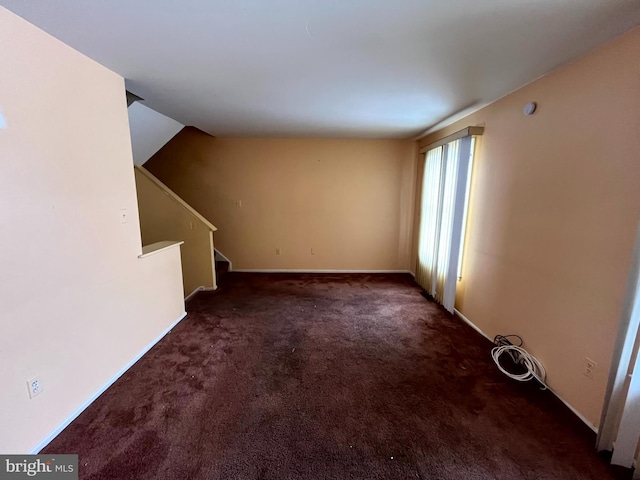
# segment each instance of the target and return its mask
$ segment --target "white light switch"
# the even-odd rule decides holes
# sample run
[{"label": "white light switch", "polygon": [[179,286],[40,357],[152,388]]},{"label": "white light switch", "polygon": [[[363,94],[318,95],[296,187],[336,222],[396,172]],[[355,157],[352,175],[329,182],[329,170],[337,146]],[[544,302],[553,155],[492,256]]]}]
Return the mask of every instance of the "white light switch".
[{"label": "white light switch", "polygon": [[119,210],[120,216],[120,222],[121,224],[125,224],[128,223],[128,213],[126,208],[123,208]]}]

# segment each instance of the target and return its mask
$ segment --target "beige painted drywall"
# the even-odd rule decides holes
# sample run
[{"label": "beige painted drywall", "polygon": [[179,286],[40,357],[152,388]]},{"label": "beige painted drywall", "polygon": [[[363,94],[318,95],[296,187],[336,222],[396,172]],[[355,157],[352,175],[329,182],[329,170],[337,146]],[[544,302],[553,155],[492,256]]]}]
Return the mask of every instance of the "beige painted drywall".
[{"label": "beige painted drywall", "polygon": [[[0,128],[0,392],[0,453],[30,452],[177,319],[184,311],[179,248],[175,247],[140,260],[141,244],[123,79],[0,6],[0,61],[3,73],[0,77],[0,108],[6,120],[6,128]],[[37,375],[45,390],[30,401],[26,381]],[[126,209],[127,223],[121,223],[122,209]]]},{"label": "beige painted drywall", "polygon": [[[635,30],[511,94],[459,122],[420,141],[421,147],[469,125],[482,125],[486,128],[477,156],[471,190],[470,212],[460,294],[457,298],[457,308],[488,335],[518,333],[524,338],[526,348],[539,357],[547,368],[549,385],[593,424],[598,425],[624,295],[640,207],[640,29]],[[592,380],[582,374],[586,356],[598,363]],[[538,101],[538,110],[533,116],[523,116],[523,106],[530,101]]]},{"label": "beige painted drywall", "polygon": [[[186,128],[145,164],[150,171],[218,227],[215,246],[232,260],[234,269],[408,270],[410,266],[415,178],[415,142],[394,140],[266,139],[232,138],[214,138],[195,129]],[[276,256],[276,248],[280,248],[281,254]]]},{"label": "beige painted drywall", "polygon": [[171,191],[143,167],[136,166],[135,174],[142,241],[143,245],[147,245],[167,239],[172,239],[184,241],[181,251],[182,261],[183,289],[186,296],[198,288],[203,287],[210,289],[216,289],[213,232],[215,227],[193,212],[177,198],[175,194]]}]

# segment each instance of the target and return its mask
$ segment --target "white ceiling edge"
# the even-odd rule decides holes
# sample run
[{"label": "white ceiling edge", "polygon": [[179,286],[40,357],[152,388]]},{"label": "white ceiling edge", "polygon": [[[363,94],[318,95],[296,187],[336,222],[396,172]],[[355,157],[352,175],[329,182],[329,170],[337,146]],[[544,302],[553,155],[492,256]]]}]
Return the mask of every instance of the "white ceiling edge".
[{"label": "white ceiling edge", "polygon": [[[629,34],[636,29],[640,29],[640,25],[636,25],[614,37],[578,55],[563,62],[552,69],[534,78],[491,100],[474,102],[467,106],[457,110],[447,116],[418,134],[411,134],[404,136],[390,135],[380,135],[376,134],[353,137],[348,135],[344,136],[340,135],[334,135],[330,137],[319,135],[301,135],[303,136],[292,135],[286,138],[331,138],[350,139],[354,138],[375,139],[389,139],[418,141],[431,134],[439,131],[499,101],[556,72],[563,69],[603,48],[610,43],[625,35]],[[279,136],[274,137],[269,135],[262,136],[258,135],[235,135],[231,138],[285,138]],[[226,135],[216,135],[220,137],[231,137]],[[213,136],[217,136],[212,133],[206,132]]]},{"label": "white ceiling edge", "polygon": [[[412,140],[417,141],[431,134],[441,130],[451,125],[456,122],[465,118],[498,101],[504,97],[501,97],[493,101],[477,103],[457,111],[456,112],[435,124],[411,139]],[[525,86],[523,86],[513,91],[516,91]]]},{"label": "white ceiling edge", "polygon": [[129,124],[131,135],[131,140],[134,165],[142,165],[146,162],[179,132],[185,126],[175,120],[138,102],[135,102],[128,107]]},{"label": "white ceiling edge", "polygon": [[115,0],[91,2],[84,0],[0,0],[4,6],[125,78],[130,90],[146,99],[144,104],[174,119],[220,137],[369,138],[407,139],[448,123],[470,104],[486,105],[619,36],[640,24],[640,1],[634,0],[537,0],[526,2],[507,0],[414,0],[393,3],[388,0],[278,0],[270,3],[263,0],[196,0],[192,2],[140,0]]},{"label": "white ceiling edge", "polygon": [[[520,86],[491,101],[477,103],[457,111],[439,122],[429,127],[424,131],[411,139],[418,141],[431,134],[439,131],[489,106],[507,97],[548,76],[557,72],[605,47],[609,43],[614,41],[619,38],[632,32],[633,30],[640,29],[640,26],[636,26],[625,32],[619,36],[580,55],[575,58],[571,59],[548,72],[532,80],[527,82]],[[535,99],[530,100],[535,102]]]}]

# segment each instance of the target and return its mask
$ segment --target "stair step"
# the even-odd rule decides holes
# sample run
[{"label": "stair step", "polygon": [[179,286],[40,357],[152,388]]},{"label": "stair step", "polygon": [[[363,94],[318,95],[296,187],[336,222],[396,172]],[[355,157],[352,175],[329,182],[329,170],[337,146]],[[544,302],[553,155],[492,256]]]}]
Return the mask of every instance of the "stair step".
[{"label": "stair step", "polygon": [[229,269],[229,262],[225,261],[216,260],[215,262],[216,278],[216,282],[219,287],[222,278],[228,273]]}]

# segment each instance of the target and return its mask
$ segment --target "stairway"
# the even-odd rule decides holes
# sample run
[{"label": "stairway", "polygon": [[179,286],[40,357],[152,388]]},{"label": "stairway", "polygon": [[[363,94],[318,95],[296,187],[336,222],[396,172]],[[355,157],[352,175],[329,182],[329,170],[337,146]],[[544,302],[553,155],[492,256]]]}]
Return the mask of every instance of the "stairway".
[{"label": "stairway", "polygon": [[215,260],[216,283],[219,288],[223,278],[229,271],[230,263],[224,260]]},{"label": "stairway", "polygon": [[181,252],[184,294],[187,298],[195,290],[216,289],[216,278],[214,270],[214,250],[213,235],[217,228],[142,166],[137,165],[134,167],[142,241],[144,246],[167,239],[177,239],[183,241]]}]

